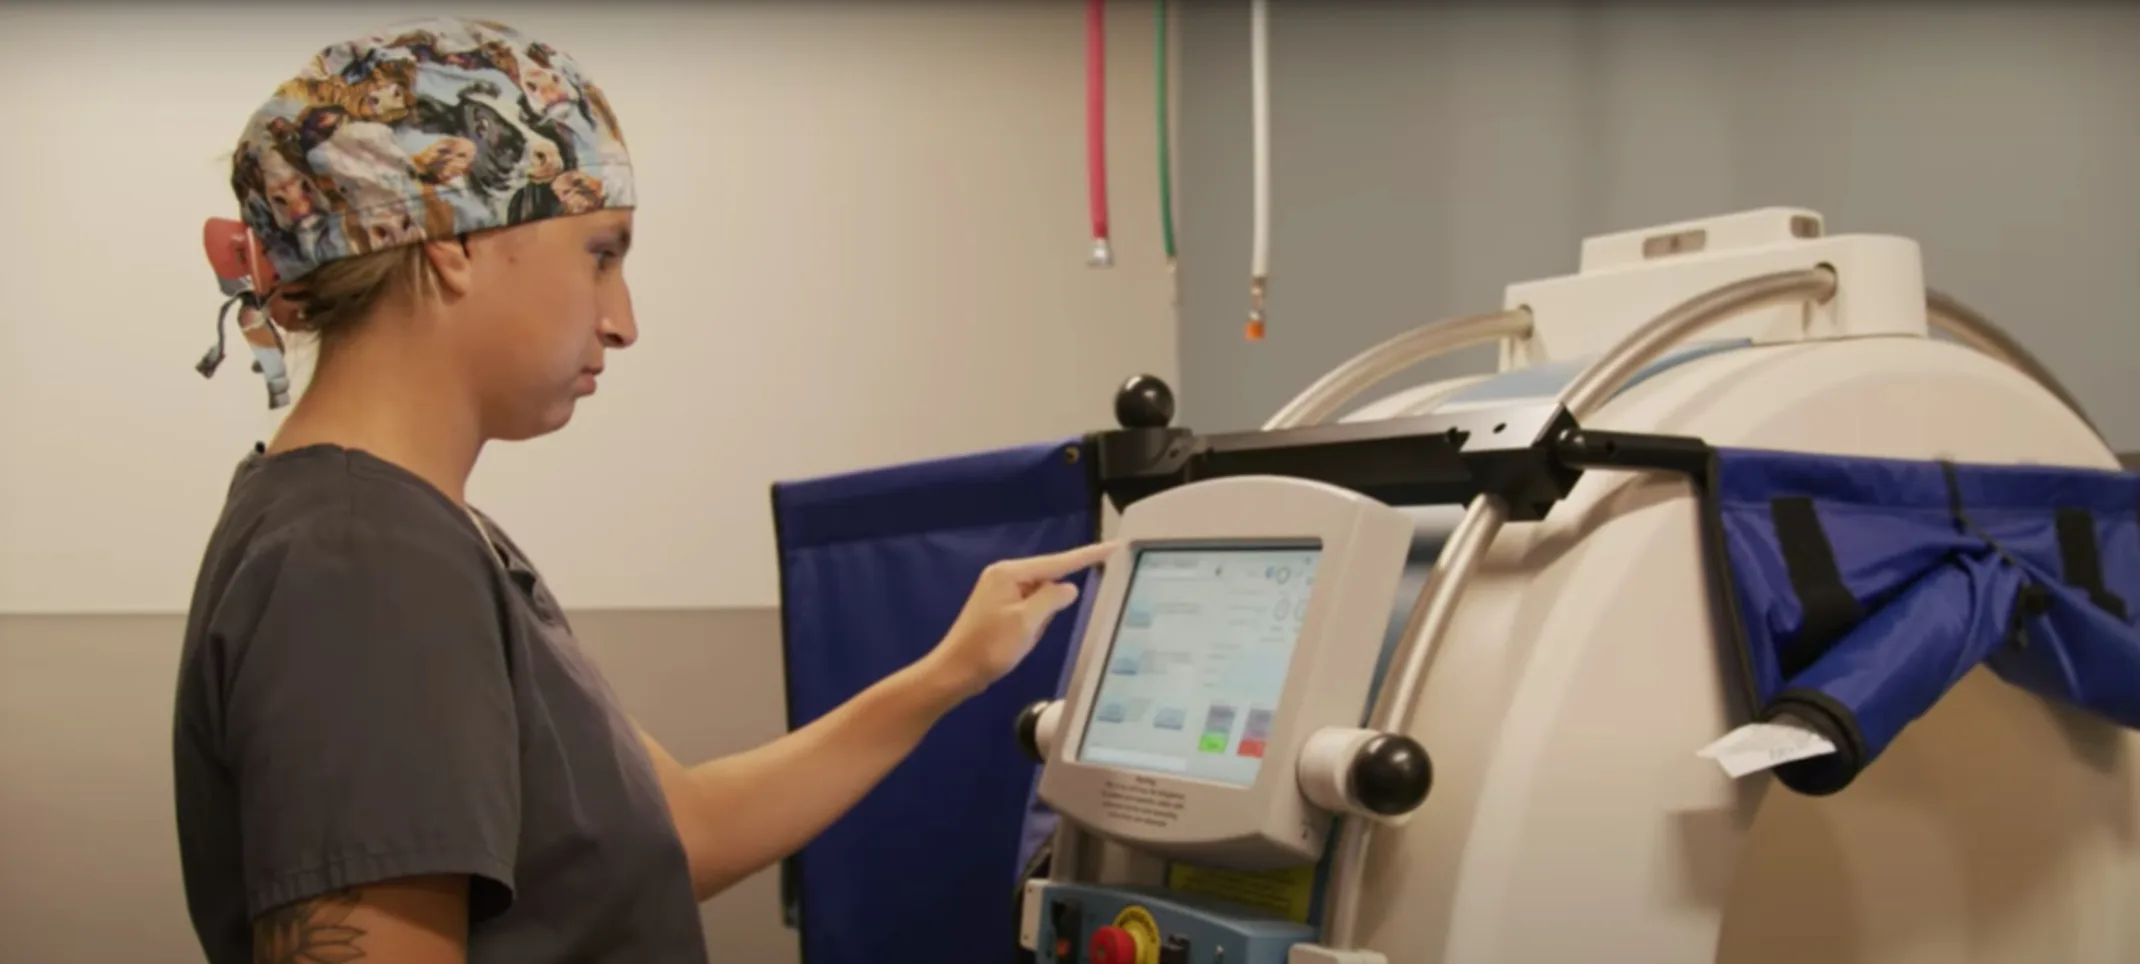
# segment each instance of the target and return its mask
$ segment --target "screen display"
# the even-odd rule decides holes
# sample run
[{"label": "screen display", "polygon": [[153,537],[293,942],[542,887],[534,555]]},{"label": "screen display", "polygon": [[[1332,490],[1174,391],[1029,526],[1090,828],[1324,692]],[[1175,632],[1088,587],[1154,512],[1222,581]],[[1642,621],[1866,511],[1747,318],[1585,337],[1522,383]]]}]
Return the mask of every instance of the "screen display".
[{"label": "screen display", "polygon": [[1244,787],[1256,780],[1312,590],[1321,548],[1314,543],[1143,549],[1138,552],[1124,606],[1080,749],[1081,762],[1172,775]]}]

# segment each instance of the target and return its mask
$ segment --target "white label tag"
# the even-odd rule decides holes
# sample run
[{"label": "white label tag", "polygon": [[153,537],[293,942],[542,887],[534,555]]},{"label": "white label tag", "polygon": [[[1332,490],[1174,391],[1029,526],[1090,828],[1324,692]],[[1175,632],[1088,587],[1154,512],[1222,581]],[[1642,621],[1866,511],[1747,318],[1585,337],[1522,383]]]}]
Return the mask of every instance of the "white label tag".
[{"label": "white label tag", "polygon": [[1780,717],[1774,721],[1749,724],[1735,730],[1698,752],[1699,757],[1715,760],[1731,779],[1736,779],[1786,763],[1837,752],[1835,745],[1816,731],[1788,717]]}]

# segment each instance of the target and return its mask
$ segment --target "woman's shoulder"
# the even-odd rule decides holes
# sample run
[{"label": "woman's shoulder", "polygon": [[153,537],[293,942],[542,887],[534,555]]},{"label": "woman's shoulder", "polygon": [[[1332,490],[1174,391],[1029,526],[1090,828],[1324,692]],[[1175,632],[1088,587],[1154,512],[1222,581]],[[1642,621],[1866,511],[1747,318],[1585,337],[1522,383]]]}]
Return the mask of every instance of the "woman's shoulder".
[{"label": "woman's shoulder", "polygon": [[[302,450],[271,456],[257,453],[241,466],[203,559],[189,613],[185,648],[189,659],[207,658],[209,666],[259,665],[262,650],[318,661],[342,650],[371,653],[384,662],[415,665],[452,655],[407,649],[420,643],[468,647],[486,667],[503,651],[505,583],[480,534],[458,505],[435,491],[421,488],[356,453]],[[383,638],[402,648],[400,658],[389,657]]]},{"label": "woman's shoulder", "polygon": [[[271,454],[256,450],[238,465],[209,548],[209,569],[222,568],[236,576],[232,562],[267,563],[279,568],[292,562],[344,565],[355,563],[457,565],[473,573],[488,570],[487,550],[466,511],[413,474],[358,450],[322,445]],[[214,565],[218,556],[225,557],[226,567]]]}]

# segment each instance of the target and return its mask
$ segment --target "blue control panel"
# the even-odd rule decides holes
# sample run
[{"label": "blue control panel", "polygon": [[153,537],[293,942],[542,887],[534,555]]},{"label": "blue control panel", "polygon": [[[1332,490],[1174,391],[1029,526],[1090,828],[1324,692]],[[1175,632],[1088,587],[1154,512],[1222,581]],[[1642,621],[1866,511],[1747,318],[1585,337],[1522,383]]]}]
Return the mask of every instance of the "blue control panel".
[{"label": "blue control panel", "polygon": [[1076,884],[1049,884],[1044,890],[1036,958],[1037,964],[1133,964],[1133,959],[1117,956],[1123,937],[1105,930],[1139,932],[1147,919],[1156,933],[1159,964],[1283,964],[1292,945],[1315,940],[1314,928],[1281,917],[1157,889],[1108,887]]}]

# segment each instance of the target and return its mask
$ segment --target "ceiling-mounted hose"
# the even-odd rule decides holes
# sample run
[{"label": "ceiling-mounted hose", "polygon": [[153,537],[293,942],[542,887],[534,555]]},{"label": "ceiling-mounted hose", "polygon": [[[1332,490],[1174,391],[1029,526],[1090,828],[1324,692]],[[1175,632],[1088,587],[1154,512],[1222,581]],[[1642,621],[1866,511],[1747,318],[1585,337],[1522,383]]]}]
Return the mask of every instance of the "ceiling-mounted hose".
[{"label": "ceiling-mounted hose", "polygon": [[1110,233],[1106,162],[1106,130],[1105,35],[1104,0],[1088,0],[1086,21],[1087,33],[1086,57],[1087,89],[1087,152],[1092,243],[1088,264],[1094,267],[1109,267],[1113,262]]},{"label": "ceiling-mounted hose", "polygon": [[1261,341],[1265,335],[1270,229],[1270,163],[1268,29],[1268,0],[1251,0],[1251,66],[1253,183],[1254,187],[1252,239],[1251,306],[1244,334],[1249,341]]}]

